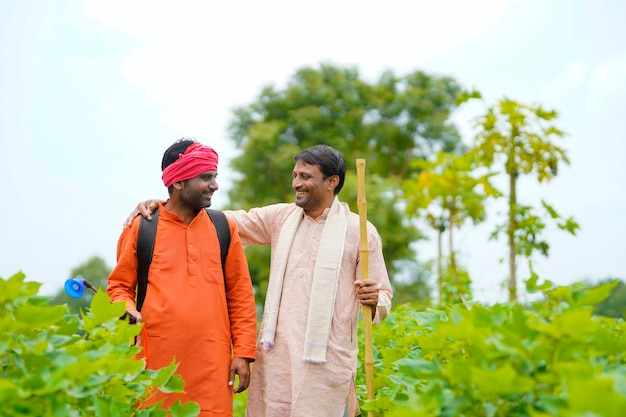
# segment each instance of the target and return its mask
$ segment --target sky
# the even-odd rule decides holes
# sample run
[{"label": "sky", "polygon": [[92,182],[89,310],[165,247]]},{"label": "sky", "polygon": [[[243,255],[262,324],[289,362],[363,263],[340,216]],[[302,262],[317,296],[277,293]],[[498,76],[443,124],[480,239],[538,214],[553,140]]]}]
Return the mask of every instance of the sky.
[{"label": "sky", "polygon": [[[563,285],[584,279],[601,280],[610,277],[626,278],[626,189],[621,180],[626,177],[624,120],[626,112],[626,2],[619,0],[392,0],[380,1],[358,0],[305,2],[281,0],[212,2],[208,1],[50,0],[0,0],[0,178],[4,191],[0,211],[0,277],[7,278],[20,270],[32,281],[41,282],[43,295],[57,293],[74,268],[96,255],[114,267],[116,245],[125,218],[139,201],[168,196],[161,180],[160,164],[163,152],[175,139],[189,135],[216,148],[220,154],[220,189],[213,198],[213,208],[224,207],[232,175],[227,163],[238,154],[226,131],[235,108],[252,104],[265,85],[284,86],[299,68],[325,63],[357,68],[366,81],[374,82],[386,69],[402,75],[421,70],[437,76],[453,76],[464,88],[480,90],[485,101],[463,107],[452,116],[467,143],[472,143],[472,120],[487,106],[505,97],[559,111],[558,126],[568,134],[560,143],[571,161],[550,184],[537,184],[532,178],[521,178],[518,194],[525,204],[537,205],[544,198],[564,216],[573,216],[582,228],[575,237],[550,227],[545,236],[550,244],[550,256],[534,258],[534,268],[541,278]],[[507,275],[505,242],[488,241],[489,234],[504,213],[504,207],[489,203],[490,221],[460,230],[456,244],[461,263],[467,267],[474,282],[474,298],[487,302],[505,301],[507,295],[501,284]],[[422,261],[436,254],[435,240],[417,245]],[[519,279],[528,277],[528,267],[520,262]]]}]

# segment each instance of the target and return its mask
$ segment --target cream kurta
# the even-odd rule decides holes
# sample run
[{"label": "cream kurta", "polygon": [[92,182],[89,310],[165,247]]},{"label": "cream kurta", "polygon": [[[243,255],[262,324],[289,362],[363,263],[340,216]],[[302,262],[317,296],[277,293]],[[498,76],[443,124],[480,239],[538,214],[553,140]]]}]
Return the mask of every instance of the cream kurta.
[{"label": "cream kurta", "polygon": [[[269,350],[264,350],[257,344],[256,362],[253,366],[248,396],[247,417],[342,417],[348,400],[351,406],[349,415],[353,416],[356,411],[356,397],[354,382],[357,365],[357,342],[356,335],[360,306],[353,281],[360,279],[359,218],[357,214],[350,212],[347,204],[342,204],[346,212],[347,235],[333,314],[326,363],[314,364],[303,360],[304,344],[312,281],[319,244],[327,212],[315,220],[305,215],[296,232],[287,261],[275,338],[275,346]],[[260,208],[225,212],[235,221],[244,245],[272,244],[272,268],[277,255],[274,250],[282,226],[288,216],[297,206],[293,204],[278,204]],[[385,318],[390,309],[392,292],[382,253],[381,239],[374,226],[368,222],[369,260],[369,279],[380,282],[380,290],[375,322]]]}]

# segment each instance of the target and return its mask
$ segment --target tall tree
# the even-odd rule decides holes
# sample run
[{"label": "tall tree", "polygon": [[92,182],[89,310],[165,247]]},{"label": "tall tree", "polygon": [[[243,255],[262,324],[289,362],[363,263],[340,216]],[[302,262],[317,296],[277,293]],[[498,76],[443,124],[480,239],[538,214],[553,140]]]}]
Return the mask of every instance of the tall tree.
[{"label": "tall tree", "polygon": [[552,180],[557,174],[560,162],[568,164],[569,160],[564,149],[556,145],[553,141],[563,136],[563,132],[554,125],[558,115],[555,110],[547,110],[539,105],[527,105],[505,98],[488,108],[486,113],[478,118],[478,132],[475,138],[475,154],[478,161],[489,167],[503,162],[505,172],[508,178],[508,219],[506,229],[509,251],[509,277],[508,284],[509,300],[513,301],[517,300],[516,255],[522,251],[520,240],[515,237],[520,228],[520,220],[528,211],[527,206],[519,205],[517,193],[518,179],[520,175],[532,175],[540,182]]},{"label": "tall tree", "polygon": [[[108,276],[112,269],[108,266],[102,257],[94,256],[85,262],[72,269],[68,278],[82,278],[87,280],[96,288],[106,289]],[[67,304],[71,313],[78,313],[89,306],[93,297],[93,291],[86,289],[83,297],[77,298],[73,298],[68,295],[62,287],[51,301],[51,304],[57,305],[60,304]]]},{"label": "tall tree", "polygon": [[[289,174],[293,168],[293,158],[301,149],[322,143],[332,146],[345,154],[348,165],[348,177],[342,193],[343,200],[356,207],[355,162],[356,158],[365,158],[367,162],[367,195],[370,217],[381,233],[384,243],[384,253],[392,276],[401,261],[415,262],[416,255],[409,244],[420,237],[415,227],[404,218],[402,209],[401,180],[412,173],[411,161],[440,150],[451,151],[460,146],[460,137],[456,128],[448,119],[456,104],[456,97],[461,90],[456,81],[448,77],[437,77],[418,71],[399,78],[391,71],[383,73],[377,81],[370,84],[362,79],[357,69],[322,64],[317,68],[303,68],[295,73],[283,90],[267,85],[252,104],[235,110],[230,129],[232,138],[243,154],[232,161],[232,167],[242,176],[234,182],[229,195],[232,207],[243,208],[293,200]],[[267,248],[261,257],[254,249],[249,252],[252,272],[267,275]],[[257,288],[262,288],[264,284],[255,276]],[[264,266],[255,264],[256,258],[263,259]]]},{"label": "tall tree", "polygon": [[[470,220],[475,224],[482,222],[487,216],[483,205],[488,197],[496,197],[501,194],[491,185],[490,178],[494,173],[479,174],[475,167],[473,155],[469,153],[458,155],[440,152],[435,160],[415,160],[414,166],[422,171],[403,182],[407,202],[406,211],[409,216],[425,218],[430,227],[437,232],[438,247],[437,266],[439,302],[459,302],[461,297],[470,295],[470,282],[464,278],[468,275],[460,269],[457,262],[454,241],[454,231]],[[448,231],[448,252],[447,273],[444,273],[443,260],[443,234]],[[451,277],[450,282],[445,282],[445,276]]]}]

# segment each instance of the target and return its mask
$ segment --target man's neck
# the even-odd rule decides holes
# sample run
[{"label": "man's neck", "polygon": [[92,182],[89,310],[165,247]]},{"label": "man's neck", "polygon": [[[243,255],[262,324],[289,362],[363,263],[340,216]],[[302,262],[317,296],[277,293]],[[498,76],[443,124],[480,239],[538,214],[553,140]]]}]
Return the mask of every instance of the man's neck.
[{"label": "man's neck", "polygon": [[199,210],[194,210],[186,206],[181,205],[180,203],[172,198],[164,205],[165,209],[179,217],[183,221],[188,225],[189,225],[198,214]]},{"label": "man's neck", "polygon": [[323,215],[325,211],[331,207],[334,200],[334,196],[328,204],[314,209],[308,209],[304,208],[304,210],[305,214],[315,220],[316,219]]}]

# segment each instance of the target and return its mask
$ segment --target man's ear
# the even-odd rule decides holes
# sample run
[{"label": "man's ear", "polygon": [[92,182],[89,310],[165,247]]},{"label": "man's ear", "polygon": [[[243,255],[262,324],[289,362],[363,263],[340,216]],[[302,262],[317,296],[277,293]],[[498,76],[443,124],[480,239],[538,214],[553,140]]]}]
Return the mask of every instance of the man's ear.
[{"label": "man's ear", "polygon": [[172,184],[175,189],[179,191],[183,189],[184,187],[184,181],[178,181],[180,182],[175,182]]},{"label": "man's ear", "polygon": [[327,178],[328,182],[329,189],[333,191],[338,186],[339,182],[339,177],[338,175],[334,175],[332,176]]}]

